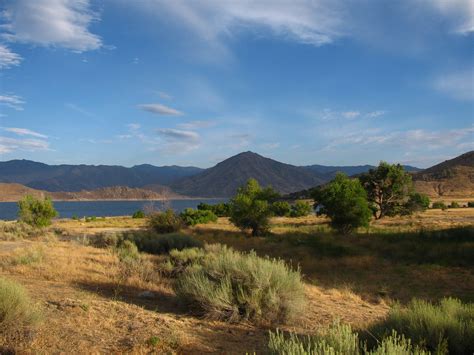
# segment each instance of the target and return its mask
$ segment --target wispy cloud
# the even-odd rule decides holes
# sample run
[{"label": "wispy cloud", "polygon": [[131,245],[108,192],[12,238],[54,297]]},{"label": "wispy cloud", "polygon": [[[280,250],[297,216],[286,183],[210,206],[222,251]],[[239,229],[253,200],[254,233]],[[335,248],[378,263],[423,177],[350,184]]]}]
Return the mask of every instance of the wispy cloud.
[{"label": "wispy cloud", "polygon": [[200,137],[198,133],[193,131],[173,129],[158,129],[157,131],[160,136],[164,138],[165,141],[164,150],[171,153],[184,153],[189,151],[194,150],[200,146]]},{"label": "wispy cloud", "polygon": [[386,114],[387,112],[388,111],[381,110],[377,110],[375,111],[369,112],[364,115],[369,118],[374,118],[379,117]]},{"label": "wispy cloud", "polygon": [[6,46],[2,44],[0,44],[0,70],[10,68],[14,66],[18,66],[21,62],[22,58],[19,54],[15,53],[12,51]]},{"label": "wispy cloud", "polygon": [[353,119],[358,117],[360,116],[360,112],[358,111],[349,111],[345,112],[342,112],[342,116],[345,118],[349,119]]},{"label": "wispy cloud", "polygon": [[174,116],[179,116],[184,114],[182,112],[167,106],[157,103],[152,103],[150,104],[142,104],[138,105],[138,108],[151,113],[159,115]]},{"label": "wispy cloud", "polygon": [[19,111],[23,110],[23,106],[25,102],[22,97],[15,95],[0,95],[0,105],[4,105],[11,108]]},{"label": "wispy cloud", "polygon": [[170,100],[173,99],[173,96],[163,91],[157,91],[156,94],[161,98],[166,100]]},{"label": "wispy cloud", "polygon": [[387,111],[379,110],[367,112],[363,112],[359,110],[341,111],[335,110],[328,108],[321,110],[309,109],[305,109],[300,112],[309,118],[315,118],[321,121],[346,120],[353,120],[357,118],[373,118],[378,117],[384,115]]},{"label": "wispy cloud", "polygon": [[95,117],[97,116],[93,113],[76,104],[70,103],[66,103],[65,106],[70,109],[75,111],[85,116],[91,117]]},{"label": "wispy cloud", "polygon": [[272,150],[278,148],[280,145],[280,143],[276,142],[269,142],[267,143],[261,144],[261,148],[265,150]]},{"label": "wispy cloud", "polygon": [[31,136],[45,139],[49,137],[45,135],[25,128],[7,127],[0,127],[2,130],[16,134],[22,136]]},{"label": "wispy cloud", "polygon": [[4,153],[4,154],[20,150],[26,151],[30,151],[32,152],[42,150],[49,150],[49,144],[46,140],[36,139],[22,139],[0,136],[0,153]]},{"label": "wispy cloud", "polygon": [[97,49],[102,46],[101,38],[97,35],[90,32],[89,27],[93,21],[98,20],[98,16],[90,10],[90,5],[89,0],[37,0],[33,1],[27,0],[16,0],[7,3],[5,11],[3,13],[4,24],[2,27],[7,31],[2,35],[6,40],[14,42],[29,43],[37,45],[61,47],[75,51],[80,52]]},{"label": "wispy cloud", "polygon": [[191,130],[207,128],[215,126],[217,124],[215,121],[209,120],[195,120],[189,122],[183,123],[178,125],[179,128],[187,130]]},{"label": "wispy cloud", "polygon": [[453,73],[450,73],[436,78],[433,83],[434,88],[458,100],[466,100],[470,101],[474,100],[474,68],[472,68],[467,70]]}]

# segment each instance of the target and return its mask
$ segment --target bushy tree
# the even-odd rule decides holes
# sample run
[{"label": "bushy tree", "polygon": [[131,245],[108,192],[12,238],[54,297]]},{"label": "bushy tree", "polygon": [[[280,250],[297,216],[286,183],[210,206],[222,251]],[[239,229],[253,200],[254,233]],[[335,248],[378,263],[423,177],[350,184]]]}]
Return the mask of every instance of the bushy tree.
[{"label": "bushy tree", "polygon": [[430,204],[430,200],[428,196],[420,193],[415,192],[410,194],[409,198],[404,207],[405,209],[405,214],[411,214],[411,213],[424,211],[429,208]]},{"label": "bushy tree", "polygon": [[221,217],[229,217],[230,215],[230,205],[227,203],[223,203],[213,204],[213,205],[202,202],[198,204],[197,209],[200,210],[205,210],[213,212],[216,216]]},{"label": "bushy tree", "polygon": [[376,208],[373,208],[375,218],[378,219],[387,216],[391,216],[403,213],[403,205],[405,204],[412,189],[412,181],[411,177],[400,164],[390,164],[382,161],[377,168],[371,169],[366,173],[361,175],[360,180],[363,186],[367,192],[368,200]]},{"label": "bushy tree", "polygon": [[52,218],[56,217],[58,214],[54,207],[52,200],[49,198],[40,199],[30,195],[26,195],[23,199],[18,202],[19,212],[18,211],[19,220],[30,225],[34,227],[44,227],[50,225]]},{"label": "bushy tree", "polygon": [[149,228],[158,233],[169,233],[178,232],[183,226],[183,222],[179,215],[176,214],[171,208],[163,212],[157,212],[153,213],[148,216],[148,224]]},{"label": "bushy tree", "polygon": [[301,217],[306,216],[310,214],[312,210],[312,205],[309,203],[305,201],[301,200],[297,200],[293,206],[291,206],[291,210],[290,215],[292,217]]},{"label": "bushy tree", "polygon": [[316,190],[313,193],[315,201],[315,207],[319,208],[318,213],[327,215],[331,220],[331,226],[344,234],[348,234],[355,228],[363,226],[367,227],[371,218],[371,211],[367,199],[367,194],[363,187],[358,179],[349,179],[344,173],[338,173],[333,181],[332,181],[324,187]]},{"label": "bushy tree", "polygon": [[289,203],[285,201],[277,201],[272,203],[271,208],[273,215],[281,217],[287,216],[289,215],[291,211],[291,207]]},{"label": "bushy tree", "polygon": [[145,214],[143,210],[138,210],[136,211],[132,214],[132,218],[137,219],[145,218]]},{"label": "bushy tree", "polygon": [[259,184],[255,179],[249,179],[245,186],[240,187],[235,197],[230,202],[231,215],[230,219],[233,224],[243,230],[251,230],[253,236],[258,236],[267,233],[269,229],[269,219],[272,214],[269,202],[267,199],[274,196],[268,188],[262,189]]},{"label": "bushy tree", "polygon": [[191,208],[187,208],[179,215],[185,224],[189,226],[193,226],[197,224],[203,224],[217,221],[217,217],[212,211],[208,210],[196,210]]},{"label": "bushy tree", "polygon": [[454,201],[452,201],[449,207],[450,208],[460,208],[460,206],[458,202]]}]

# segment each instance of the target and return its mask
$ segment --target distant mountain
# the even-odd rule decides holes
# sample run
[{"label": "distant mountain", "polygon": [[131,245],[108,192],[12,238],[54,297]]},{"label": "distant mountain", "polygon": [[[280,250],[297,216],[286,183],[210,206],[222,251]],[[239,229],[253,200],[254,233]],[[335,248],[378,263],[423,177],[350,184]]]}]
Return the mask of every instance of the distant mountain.
[{"label": "distant mountain", "polygon": [[[327,180],[332,180],[336,176],[337,172],[342,172],[349,176],[356,175],[367,172],[372,169],[376,167],[372,165],[348,166],[329,166],[319,165],[315,164],[315,165],[304,166],[305,169],[309,170],[318,174],[322,176],[325,176]],[[407,165],[403,165],[406,171],[412,172],[416,172],[421,170],[419,168]]]},{"label": "distant mountain", "polygon": [[168,166],[158,167],[151,165],[140,165],[128,168],[120,166],[94,165],[50,165],[24,160],[11,160],[13,161],[0,162],[0,182],[9,183],[17,183],[25,185],[32,188],[49,191],[72,191],[91,190],[105,187],[118,186],[126,186],[134,188],[152,184],[165,185],[169,184],[173,181],[196,174],[204,169],[193,167]]},{"label": "distant mountain", "polygon": [[190,196],[213,197],[228,197],[234,195],[240,185],[241,186],[250,178],[255,178],[263,186],[271,186],[281,193],[288,193],[300,190],[323,183],[326,180],[316,173],[304,168],[282,163],[259,155],[252,152],[244,152],[227,159],[214,166],[198,174],[181,180],[175,183],[170,185],[173,190],[181,194]]},{"label": "distant mountain", "polygon": [[432,197],[449,197],[474,198],[474,151],[470,151],[455,158],[445,161],[422,171],[418,172],[413,175],[414,184],[417,191],[425,193]]}]

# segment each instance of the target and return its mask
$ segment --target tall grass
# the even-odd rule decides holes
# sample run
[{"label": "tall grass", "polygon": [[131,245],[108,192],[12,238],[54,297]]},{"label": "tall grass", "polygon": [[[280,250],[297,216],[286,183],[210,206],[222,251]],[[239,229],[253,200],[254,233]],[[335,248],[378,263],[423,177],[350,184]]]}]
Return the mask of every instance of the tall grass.
[{"label": "tall grass", "polygon": [[293,271],[281,260],[258,257],[254,251],[246,254],[237,252],[227,247],[215,244],[207,246],[203,249],[188,249],[181,252],[173,251],[171,261],[174,267],[179,270],[175,286],[176,293],[180,298],[194,306],[210,318],[223,320],[231,322],[244,320],[269,323],[285,322],[296,319],[305,305],[304,289],[299,270]]}]

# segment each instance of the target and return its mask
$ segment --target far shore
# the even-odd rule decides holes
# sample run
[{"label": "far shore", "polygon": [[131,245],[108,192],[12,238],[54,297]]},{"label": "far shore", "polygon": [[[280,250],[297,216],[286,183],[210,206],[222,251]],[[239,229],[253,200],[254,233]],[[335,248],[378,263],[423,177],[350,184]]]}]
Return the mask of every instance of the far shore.
[{"label": "far shore", "polygon": [[[52,199],[52,201],[57,202],[91,202],[112,201],[122,202],[131,201],[151,201],[149,202],[158,201],[165,201],[188,200],[224,200],[229,198],[227,197],[193,197],[179,196],[181,197],[169,198],[145,199],[125,199],[121,198],[117,199]],[[0,203],[7,202],[18,202],[22,197],[15,199],[2,199],[0,196]]]}]

